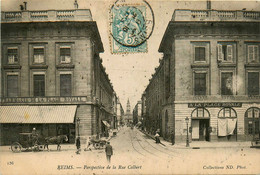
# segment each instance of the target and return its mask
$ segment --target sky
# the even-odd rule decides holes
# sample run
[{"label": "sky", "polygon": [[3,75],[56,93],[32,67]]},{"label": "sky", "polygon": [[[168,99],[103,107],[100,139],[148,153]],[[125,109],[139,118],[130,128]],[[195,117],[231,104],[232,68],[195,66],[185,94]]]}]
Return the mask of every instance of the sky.
[{"label": "sky", "polygon": [[[155,19],[155,24],[153,32],[151,36],[147,41],[148,53],[132,53],[115,55],[111,53],[109,26],[109,11],[115,0],[77,0],[80,9],[90,9],[91,11],[93,20],[96,21],[104,48],[105,52],[100,54],[100,56],[103,60],[103,64],[116,92],[125,111],[126,111],[126,106],[128,97],[131,105],[131,110],[133,109],[138,100],[141,100],[141,96],[149,82],[149,80],[155,71],[155,69],[159,64],[159,59],[163,57],[162,53],[157,52],[164,33],[175,9],[206,9],[206,1],[187,1],[165,0],[147,0],[153,10]],[[44,10],[53,9],[57,10],[62,9],[74,9],[74,0],[1,0],[1,11],[18,11],[21,4],[25,1],[27,2],[27,10]],[[220,1],[212,0],[210,8],[218,10],[241,10],[245,8],[250,11],[260,11],[260,0],[255,1],[251,0],[243,1],[234,0],[230,1]]]}]

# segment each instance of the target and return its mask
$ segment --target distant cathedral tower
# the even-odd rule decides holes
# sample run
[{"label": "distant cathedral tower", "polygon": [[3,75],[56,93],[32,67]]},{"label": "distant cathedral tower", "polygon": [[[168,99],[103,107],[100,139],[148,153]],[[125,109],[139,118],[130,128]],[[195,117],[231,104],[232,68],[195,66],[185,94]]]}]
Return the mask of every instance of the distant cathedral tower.
[{"label": "distant cathedral tower", "polygon": [[129,99],[128,97],[127,106],[126,114],[131,114],[130,105]]},{"label": "distant cathedral tower", "polygon": [[124,116],[124,121],[127,123],[132,123],[133,122],[133,118],[130,108],[130,102],[128,98],[126,109],[126,112]]}]

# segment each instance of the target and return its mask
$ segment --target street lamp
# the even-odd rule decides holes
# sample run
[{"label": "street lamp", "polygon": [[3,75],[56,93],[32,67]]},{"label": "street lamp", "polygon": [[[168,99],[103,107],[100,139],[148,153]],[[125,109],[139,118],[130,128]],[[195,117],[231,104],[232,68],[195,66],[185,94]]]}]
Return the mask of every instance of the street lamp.
[{"label": "street lamp", "polygon": [[186,147],[189,147],[189,142],[188,133],[189,131],[188,130],[189,118],[187,117],[186,116],[185,121],[187,125],[187,132],[186,143]]},{"label": "street lamp", "polygon": [[77,121],[78,134],[78,138],[80,136],[79,131],[80,119],[78,117],[76,121]]}]

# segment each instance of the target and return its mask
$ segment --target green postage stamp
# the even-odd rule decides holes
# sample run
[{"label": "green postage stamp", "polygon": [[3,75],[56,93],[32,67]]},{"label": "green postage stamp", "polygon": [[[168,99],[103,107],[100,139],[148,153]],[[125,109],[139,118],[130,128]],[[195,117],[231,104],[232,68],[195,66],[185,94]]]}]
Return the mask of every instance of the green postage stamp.
[{"label": "green postage stamp", "polygon": [[150,5],[145,1],[131,1],[127,2],[126,0],[117,0],[112,6],[110,12],[110,36],[111,50],[112,54],[136,53],[140,53],[147,52],[147,40],[151,35],[153,31],[154,25],[154,17],[153,12]]}]

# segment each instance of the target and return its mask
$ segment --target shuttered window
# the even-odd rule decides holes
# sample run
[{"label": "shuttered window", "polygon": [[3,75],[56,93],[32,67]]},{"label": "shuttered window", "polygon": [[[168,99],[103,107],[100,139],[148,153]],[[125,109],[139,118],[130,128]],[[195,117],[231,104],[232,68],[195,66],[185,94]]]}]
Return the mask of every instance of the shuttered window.
[{"label": "shuttered window", "polygon": [[231,72],[222,72],[221,75],[221,95],[233,95],[233,73]]},{"label": "shuttered window", "polygon": [[35,97],[40,96],[45,96],[45,75],[34,75],[34,95]]},{"label": "shuttered window", "polygon": [[44,48],[42,47],[36,47],[33,49],[34,57],[34,63],[44,63]]},{"label": "shuttered window", "polygon": [[14,47],[10,48],[7,49],[8,60],[8,64],[13,64],[18,63],[18,48],[16,47],[12,48]]},{"label": "shuttered window", "polygon": [[259,72],[248,72],[248,95],[259,95]]},{"label": "shuttered window", "polygon": [[68,46],[64,46],[60,47],[60,57],[61,63],[70,63],[71,61],[71,48]]},{"label": "shuttered window", "polygon": [[205,47],[195,47],[195,61],[205,61]]},{"label": "shuttered window", "polygon": [[258,45],[248,45],[248,62],[259,62],[259,57],[258,59],[259,55]]},{"label": "shuttered window", "polygon": [[228,62],[233,62],[233,45],[229,44],[218,44],[218,48],[217,46],[218,52],[218,59],[219,61]]},{"label": "shuttered window", "polygon": [[8,75],[7,78],[7,97],[17,97],[18,95],[18,75]]},{"label": "shuttered window", "polygon": [[72,92],[71,78],[71,74],[61,74],[60,77],[60,96],[71,96]]},{"label": "shuttered window", "polygon": [[206,95],[206,73],[195,73],[195,88],[194,86],[195,95]]}]

